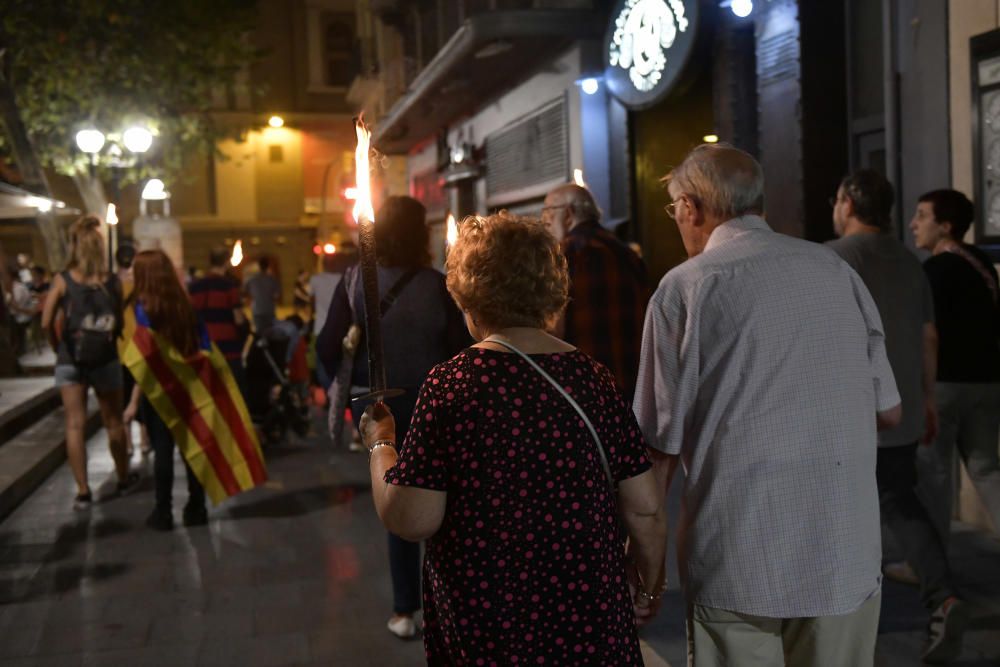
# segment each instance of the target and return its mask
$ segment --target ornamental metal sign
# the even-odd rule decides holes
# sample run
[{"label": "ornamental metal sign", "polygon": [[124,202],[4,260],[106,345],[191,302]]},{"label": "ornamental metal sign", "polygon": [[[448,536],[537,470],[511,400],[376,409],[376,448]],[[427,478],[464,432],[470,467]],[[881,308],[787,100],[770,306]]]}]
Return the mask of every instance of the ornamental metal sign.
[{"label": "ornamental metal sign", "polygon": [[608,88],[624,105],[632,109],[642,109],[655,104],[670,91],[685,68],[693,50],[698,24],[698,0],[620,0],[615,7],[604,41],[605,81]]}]

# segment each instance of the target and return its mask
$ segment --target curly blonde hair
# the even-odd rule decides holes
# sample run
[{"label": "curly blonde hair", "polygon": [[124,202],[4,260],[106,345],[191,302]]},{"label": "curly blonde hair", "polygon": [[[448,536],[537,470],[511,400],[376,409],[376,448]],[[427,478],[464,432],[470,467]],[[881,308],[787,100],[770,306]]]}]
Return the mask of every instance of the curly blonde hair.
[{"label": "curly blonde hair", "polygon": [[495,329],[520,326],[546,328],[552,325],[565,308],[568,297],[568,276],[567,263],[558,243],[544,223],[537,219],[517,216],[502,211],[486,217],[469,216],[460,224],[458,237],[446,260],[448,290],[462,309],[470,313],[478,322]]}]

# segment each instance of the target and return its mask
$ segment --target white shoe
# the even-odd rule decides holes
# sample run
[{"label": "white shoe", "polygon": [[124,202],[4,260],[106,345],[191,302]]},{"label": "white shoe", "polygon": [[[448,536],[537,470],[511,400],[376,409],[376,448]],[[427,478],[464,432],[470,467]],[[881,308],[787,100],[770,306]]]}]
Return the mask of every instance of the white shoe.
[{"label": "white shoe", "polygon": [[411,616],[393,616],[388,620],[387,627],[390,632],[401,639],[412,639],[416,634],[416,624]]}]

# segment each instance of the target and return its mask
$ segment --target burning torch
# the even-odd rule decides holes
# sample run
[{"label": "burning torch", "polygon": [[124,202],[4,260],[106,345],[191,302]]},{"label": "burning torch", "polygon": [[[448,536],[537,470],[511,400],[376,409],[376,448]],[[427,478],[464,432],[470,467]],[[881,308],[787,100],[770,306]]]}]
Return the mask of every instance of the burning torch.
[{"label": "burning torch", "polygon": [[117,236],[117,231],[118,217],[116,211],[116,207],[114,203],[108,203],[105,219],[108,231],[107,238],[108,262],[108,269],[109,273],[114,271],[114,255]]},{"label": "burning torch", "polygon": [[230,259],[230,265],[234,268],[238,267],[242,263],[244,256],[242,248],[242,241],[238,239],[234,244]]},{"label": "burning torch", "polygon": [[450,212],[449,212],[446,219],[446,254],[449,252],[456,242],[458,237],[458,226],[454,215]]},{"label": "burning torch", "polygon": [[364,298],[365,323],[369,364],[370,392],[353,400],[360,401],[371,400],[378,401],[403,394],[402,390],[387,388],[381,325],[381,313],[374,230],[374,213],[371,201],[369,156],[371,132],[360,117],[355,120],[357,143],[355,155],[356,177],[356,197],[353,214],[359,228],[359,242],[361,274]]}]

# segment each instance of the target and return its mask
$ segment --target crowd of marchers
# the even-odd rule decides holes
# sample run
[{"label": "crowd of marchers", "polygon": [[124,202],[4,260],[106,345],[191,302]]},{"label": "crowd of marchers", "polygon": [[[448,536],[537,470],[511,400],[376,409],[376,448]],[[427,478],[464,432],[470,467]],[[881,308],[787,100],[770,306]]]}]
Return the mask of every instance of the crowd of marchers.
[{"label": "crowd of marchers", "polygon": [[[987,255],[963,241],[973,219],[973,205],[959,191],[939,190],[920,196],[910,227],[917,246],[932,253],[923,264],[891,231],[892,187],[878,172],[863,170],[844,178],[831,202],[835,241],[822,245],[775,233],[764,217],[764,173],[750,154],[722,144],[699,147],[663,179],[670,201],[665,214],[675,222],[690,259],[668,272],[650,296],[642,259],[601,225],[600,211],[587,188],[566,184],[547,195],[540,220],[499,214],[466,218],[446,260],[446,271],[419,291],[403,292],[385,322],[391,347],[400,346],[397,379],[389,363],[390,385],[411,388],[409,400],[369,406],[360,422],[378,515],[396,539],[427,542],[423,568],[423,632],[428,664],[642,664],[636,629],[660,611],[667,535],[664,500],[679,467],[683,468],[682,510],[677,525],[679,568],[687,608],[664,612],[686,614],[690,665],[873,665],[884,574],[917,584],[929,617],[923,660],[941,664],[959,655],[970,611],[952,577],[947,558],[955,451],[961,456],[994,519],[1000,519],[1000,472],[997,461],[1000,402],[1000,365],[997,275]],[[476,343],[455,353],[447,344],[431,353],[424,340],[441,340],[454,318],[442,282]],[[331,375],[342,360],[339,332],[324,344]],[[411,618],[419,605],[413,600],[398,606],[389,629]],[[880,517],[894,540],[882,549]]]},{"label": "crowd of marchers", "polygon": [[[26,345],[29,317],[36,317],[57,351],[55,378],[66,408],[68,451],[80,510],[92,504],[83,437],[87,391],[98,395],[115,465],[115,496],[136,488],[127,423],[139,418],[155,455],[156,503],[147,523],[157,530],[171,530],[174,442],[186,433],[163,398],[156,355],[168,349],[178,359],[217,353],[260,429],[293,415],[312,399],[289,385],[308,380],[307,349],[316,351],[313,378],[329,407],[330,437],[337,448],[351,412],[361,439],[350,448],[368,452],[374,504],[387,533],[393,608],[387,629],[403,639],[422,634],[428,665],[643,664],[636,629],[660,612],[685,615],[690,665],[872,666],[885,576],[917,584],[929,617],[924,661],[942,663],[959,655],[970,611],[954,581],[947,554],[957,452],[995,522],[1000,523],[1000,319],[998,279],[990,258],[964,240],[973,220],[974,205],[957,190],[935,190],[920,197],[909,226],[916,246],[931,253],[923,265],[892,231],[893,186],[867,169],[845,177],[831,200],[834,241],[821,245],[774,232],[765,217],[764,173],[752,156],[728,145],[703,145],[664,177],[667,217],[674,222],[689,256],[651,291],[639,246],[624,243],[602,224],[601,212],[587,188],[569,183],[548,193],[539,220],[503,212],[462,220],[442,273],[431,267],[430,237],[424,205],[409,197],[389,197],[375,216],[378,297],[388,385],[403,392],[382,402],[350,401],[369,392],[364,287],[354,253],[325,257],[323,273],[296,284],[296,306],[313,302],[313,323],[276,319],[280,288],[264,258],[243,286],[227,274],[228,251],[214,249],[209,273],[186,283],[162,250],[118,253],[119,273],[109,273],[98,219],[82,218],[70,231],[70,264],[29,308],[22,272],[5,273],[5,316],[15,319],[18,347]],[[662,609],[668,536],[665,499],[681,468],[682,507],[675,531],[684,608]],[[202,481],[187,464],[189,496],[182,518],[189,527],[209,522]],[[145,326],[163,349],[121,350]],[[883,524],[893,541],[882,545]]]}]

